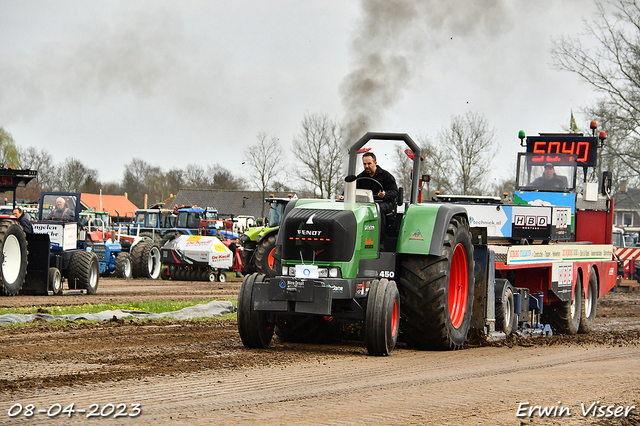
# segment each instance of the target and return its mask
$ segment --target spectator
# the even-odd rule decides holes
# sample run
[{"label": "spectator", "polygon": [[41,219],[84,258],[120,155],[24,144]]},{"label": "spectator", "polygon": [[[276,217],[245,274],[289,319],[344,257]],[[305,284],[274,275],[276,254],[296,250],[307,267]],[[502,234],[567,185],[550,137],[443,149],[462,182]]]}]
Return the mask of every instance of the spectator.
[{"label": "spectator", "polygon": [[33,229],[32,224],[27,215],[25,215],[20,207],[17,207],[13,209],[13,214],[18,220],[24,231],[24,232],[29,234],[33,233]]}]

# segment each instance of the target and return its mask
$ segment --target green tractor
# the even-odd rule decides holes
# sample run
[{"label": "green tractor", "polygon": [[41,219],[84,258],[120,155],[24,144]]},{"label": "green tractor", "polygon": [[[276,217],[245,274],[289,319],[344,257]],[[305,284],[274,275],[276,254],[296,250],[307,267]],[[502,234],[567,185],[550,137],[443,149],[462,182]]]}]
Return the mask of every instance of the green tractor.
[{"label": "green tractor", "polygon": [[293,198],[291,196],[287,198],[276,198],[272,196],[264,200],[270,205],[268,218],[266,226],[249,228],[239,240],[242,246],[241,257],[243,266],[242,271],[243,275],[248,275],[257,272],[265,275],[269,277],[275,277],[280,270],[280,266],[278,260],[274,257],[278,232],[285,208]]},{"label": "green tractor", "polygon": [[298,342],[312,342],[330,339],[342,330],[345,323],[363,323],[362,333],[368,352],[373,355],[388,355],[394,348],[401,329],[405,343],[414,348],[443,350],[460,348],[466,340],[471,323],[474,292],[474,252],[467,213],[464,207],[454,204],[420,203],[419,193],[422,183],[418,173],[413,173],[409,201],[403,202],[402,187],[399,192],[398,208],[386,215],[381,215],[379,206],[374,202],[372,191],[357,189],[356,167],[359,149],[371,140],[404,141],[413,152],[413,170],[420,170],[420,149],[408,135],[393,133],[367,133],[350,148],[344,202],[318,199],[295,199],[286,206],[277,241],[281,263],[281,273],[274,277],[258,272],[244,277],[238,300],[238,329],[244,345],[251,348],[268,348],[274,333],[283,341]]}]

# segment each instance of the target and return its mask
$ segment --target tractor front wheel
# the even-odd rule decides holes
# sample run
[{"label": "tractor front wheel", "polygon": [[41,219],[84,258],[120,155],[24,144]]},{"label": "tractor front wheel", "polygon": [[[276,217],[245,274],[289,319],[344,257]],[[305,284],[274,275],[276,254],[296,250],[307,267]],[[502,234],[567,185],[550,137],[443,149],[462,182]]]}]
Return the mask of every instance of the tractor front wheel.
[{"label": "tractor front wheel", "polygon": [[61,295],[63,292],[63,284],[61,274],[59,269],[54,267],[50,267],[48,272],[49,280],[49,285],[54,295]]},{"label": "tractor front wheel", "polygon": [[395,281],[389,281],[386,279],[376,280],[372,281],[367,298],[364,328],[364,333],[365,343],[370,355],[383,356],[389,355],[395,346],[398,338],[399,330],[400,306],[400,296]]},{"label": "tractor front wheel", "polygon": [[277,234],[272,234],[267,238],[262,240],[258,245],[255,252],[255,260],[258,273],[264,274],[271,278],[275,277],[281,268],[274,256],[276,247]]},{"label": "tractor front wheel", "polygon": [[68,264],[68,278],[70,286],[73,282],[74,288],[82,288],[86,289],[88,294],[96,294],[99,280],[99,264],[98,259],[94,252],[78,251],[80,252],[73,253]]},{"label": "tractor front wheel", "polygon": [[253,292],[255,283],[264,281],[266,277],[262,274],[252,274],[245,277],[241,286],[238,298],[238,309],[237,316],[238,330],[242,341],[245,347],[252,348],[267,348],[270,344],[274,331],[274,326],[269,322],[267,313],[256,311],[254,308]]},{"label": "tractor front wheel", "polygon": [[27,247],[26,238],[21,226],[15,220],[0,220],[0,265],[1,285],[0,292],[4,295],[12,296],[17,294],[22,288],[24,282],[27,266]]},{"label": "tractor front wheel", "polygon": [[448,350],[461,348],[466,340],[470,328],[474,293],[473,258],[473,249],[468,223],[465,217],[455,216],[449,222],[443,243],[442,255],[408,255],[401,261],[400,282],[400,295],[402,307],[401,326],[404,341],[409,345],[418,349]]},{"label": "tractor front wheel", "polygon": [[122,278],[128,280],[132,278],[132,266],[131,257],[129,253],[125,252],[120,252],[116,258],[115,272],[116,278]]}]

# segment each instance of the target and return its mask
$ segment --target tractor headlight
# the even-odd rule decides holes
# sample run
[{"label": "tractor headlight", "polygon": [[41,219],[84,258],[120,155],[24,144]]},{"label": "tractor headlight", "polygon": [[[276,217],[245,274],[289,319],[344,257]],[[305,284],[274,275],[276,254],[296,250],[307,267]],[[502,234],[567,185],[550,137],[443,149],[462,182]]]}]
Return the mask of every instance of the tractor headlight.
[{"label": "tractor headlight", "polygon": [[327,278],[328,276],[328,269],[326,268],[318,268],[318,274],[320,278]]},{"label": "tractor headlight", "polygon": [[283,275],[294,276],[295,276],[296,272],[296,270],[295,266],[291,266],[289,267],[285,266],[284,268],[283,266]]},{"label": "tractor headlight", "polygon": [[339,268],[335,267],[330,267],[328,273],[329,273],[329,277],[333,278],[337,278],[339,275]]}]

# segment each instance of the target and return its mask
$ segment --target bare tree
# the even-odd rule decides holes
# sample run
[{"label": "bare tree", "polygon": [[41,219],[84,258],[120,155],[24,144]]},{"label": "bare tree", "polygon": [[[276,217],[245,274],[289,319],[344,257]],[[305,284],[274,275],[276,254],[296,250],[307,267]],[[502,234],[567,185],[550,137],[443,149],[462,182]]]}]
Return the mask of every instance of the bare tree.
[{"label": "bare tree", "polygon": [[449,128],[442,131],[438,137],[440,146],[444,149],[442,165],[447,168],[451,191],[463,195],[481,195],[488,190],[488,185],[483,176],[490,172],[491,160],[491,153],[498,148],[494,143],[495,129],[489,129],[487,121],[484,117],[474,113],[468,112],[464,117],[460,116],[453,117]]},{"label": "bare tree", "polygon": [[20,160],[20,168],[36,170],[38,171],[37,179],[40,185],[43,190],[51,190],[53,187],[53,182],[55,178],[55,166],[51,154],[44,149],[39,151],[33,147],[28,147],[27,149],[18,149]]},{"label": "bare tree", "polygon": [[68,157],[56,169],[56,176],[54,180],[54,187],[60,191],[71,192],[80,192],[84,191],[86,185],[90,186],[99,179],[97,170],[88,168],[81,162],[79,160],[72,157]]},{"label": "bare tree", "polygon": [[[444,192],[450,192],[451,186],[446,168],[446,163],[443,150],[438,148],[426,135],[419,135],[415,141],[420,147],[422,159],[421,164],[420,176],[428,175],[428,181],[423,182],[423,199],[429,199],[434,195],[435,191]],[[413,161],[406,151],[406,147],[402,146],[397,149],[394,173],[399,187],[403,186],[405,194],[407,195],[411,185],[411,177]]]},{"label": "bare tree", "polygon": [[149,205],[161,200],[161,196],[158,192],[156,185],[162,173],[161,169],[157,166],[153,166],[143,160],[138,158],[134,158],[131,163],[126,166],[123,178],[123,186],[124,190],[128,195],[129,200],[137,206],[143,207],[146,193]]},{"label": "bare tree", "polygon": [[573,72],[604,96],[593,107],[587,108],[585,112],[600,117],[600,124],[607,129],[608,139],[600,160],[607,166],[613,166],[614,183],[617,175],[621,180],[633,176],[638,184],[637,177],[640,173],[640,69],[637,65],[640,61],[640,5],[635,0],[613,0],[609,1],[596,1],[598,16],[597,20],[585,23],[586,33],[581,37],[561,37],[554,40],[554,47],[551,51],[556,69]]},{"label": "bare tree", "polygon": [[[264,199],[268,190],[272,189],[278,178],[285,169],[286,159],[278,139],[273,135],[270,139],[265,132],[261,132],[257,135],[258,143],[247,148],[244,152],[245,161],[248,162],[255,174],[252,174],[253,178],[249,179],[257,189],[261,191],[262,195],[262,199]],[[261,216],[264,216],[264,211],[265,207],[263,202]]]},{"label": "bare tree", "polygon": [[342,184],[342,164],[344,155],[342,138],[343,134],[342,127],[336,122],[329,119],[327,115],[321,114],[308,114],[303,118],[301,134],[294,137],[292,151],[295,157],[306,166],[297,171],[298,177],[313,188],[314,194],[320,198],[331,198],[336,195]]}]

